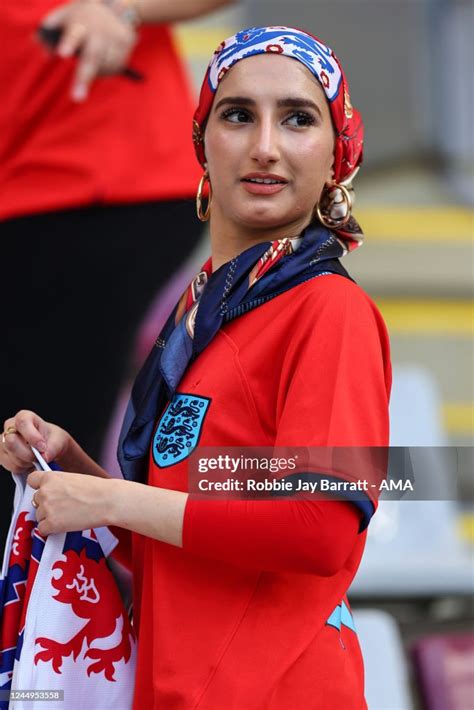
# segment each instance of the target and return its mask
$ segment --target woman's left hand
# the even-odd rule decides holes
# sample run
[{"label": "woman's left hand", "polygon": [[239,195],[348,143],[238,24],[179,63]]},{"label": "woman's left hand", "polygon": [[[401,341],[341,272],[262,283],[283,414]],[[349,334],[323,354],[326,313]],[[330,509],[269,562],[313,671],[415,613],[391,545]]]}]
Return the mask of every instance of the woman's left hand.
[{"label": "woman's left hand", "polygon": [[112,500],[116,489],[114,480],[98,478],[91,476],[68,472],[58,471],[34,471],[28,477],[27,482],[35,491],[33,498],[38,505],[36,513],[40,535],[74,531],[80,531],[111,524],[109,513],[112,507]]}]

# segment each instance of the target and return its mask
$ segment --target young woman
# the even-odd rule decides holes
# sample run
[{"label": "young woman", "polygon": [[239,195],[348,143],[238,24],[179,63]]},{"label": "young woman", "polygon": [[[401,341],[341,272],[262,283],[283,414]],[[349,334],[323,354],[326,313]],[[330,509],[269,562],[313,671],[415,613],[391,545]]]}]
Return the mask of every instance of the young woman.
[{"label": "young woman", "polygon": [[[30,442],[50,461],[54,458],[67,472],[34,472],[29,475],[41,534],[111,525],[117,527],[134,573],[134,618],[139,644],[135,706],[175,710],[296,710],[365,708],[362,659],[346,594],[359,564],[365,541],[365,530],[377,503],[368,492],[356,500],[234,499],[200,498],[188,492],[189,454],[197,447],[294,447],[387,446],[388,440],[389,357],[386,330],[376,307],[337,261],[363,239],[352,215],[350,182],[362,158],[362,121],[350,102],[346,79],[333,52],[319,40],[294,28],[270,27],[245,30],[222,43],[211,60],[195,115],[194,138],[198,157],[205,170],[198,194],[198,215],[210,219],[212,256],[178,303],[135,383],[119,443],[119,457],[126,480],[112,480],[79,446],[66,431],[25,410],[5,422],[0,462],[11,471],[31,470]],[[202,188],[209,181],[209,203],[204,210]],[[306,479],[317,478],[317,471],[306,470]]]}]

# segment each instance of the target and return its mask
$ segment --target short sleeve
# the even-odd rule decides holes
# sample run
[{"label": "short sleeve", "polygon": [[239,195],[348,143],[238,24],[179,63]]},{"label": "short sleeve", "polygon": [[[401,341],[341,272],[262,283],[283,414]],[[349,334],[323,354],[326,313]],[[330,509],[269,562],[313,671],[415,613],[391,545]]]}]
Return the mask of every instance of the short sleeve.
[{"label": "short sleeve", "polygon": [[[316,279],[318,288],[311,292],[300,308],[300,319],[294,326],[284,366],[277,409],[277,433],[275,445],[279,447],[387,447],[389,435],[388,407],[391,383],[391,373],[388,336],[384,322],[374,303],[358,286],[348,279],[337,275],[329,275]],[[370,492],[359,496],[356,504],[363,513],[365,528],[377,505],[377,496]]]}]

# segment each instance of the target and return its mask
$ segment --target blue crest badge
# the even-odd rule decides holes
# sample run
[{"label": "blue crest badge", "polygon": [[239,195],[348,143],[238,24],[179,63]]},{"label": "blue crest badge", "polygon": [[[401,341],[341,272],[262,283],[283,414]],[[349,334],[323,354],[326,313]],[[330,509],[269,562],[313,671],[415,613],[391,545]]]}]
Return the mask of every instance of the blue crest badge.
[{"label": "blue crest badge", "polygon": [[153,441],[153,458],[156,465],[161,468],[165,468],[180,462],[189,456],[198,443],[204,419],[211,401],[209,398],[188,394],[179,393],[174,395],[166,409],[158,425]]}]

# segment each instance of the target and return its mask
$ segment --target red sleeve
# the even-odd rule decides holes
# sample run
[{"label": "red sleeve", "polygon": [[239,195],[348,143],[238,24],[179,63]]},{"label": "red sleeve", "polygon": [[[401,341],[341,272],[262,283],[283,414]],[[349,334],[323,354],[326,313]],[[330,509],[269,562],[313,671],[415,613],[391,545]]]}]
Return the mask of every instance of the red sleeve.
[{"label": "red sleeve", "polygon": [[[276,447],[388,447],[388,402],[391,380],[388,339],[384,323],[374,304],[357,285],[345,278],[331,275],[323,277],[302,307],[301,321],[289,325],[288,341],[278,394]],[[377,496],[361,494],[361,499],[350,503],[342,501],[262,500],[257,501],[198,499],[189,497],[184,516],[183,546],[190,551],[242,565],[274,570],[296,571],[331,576],[343,566],[354,546],[358,532],[366,527],[377,505]]]},{"label": "red sleeve", "polygon": [[277,411],[277,434],[275,446],[330,447],[387,446],[389,429],[388,404],[391,382],[391,374],[388,337],[384,322],[376,306],[360,287],[343,277],[331,275],[317,278],[325,284],[318,296],[304,304],[304,322],[298,333],[290,334],[283,375],[280,384]]},{"label": "red sleeve", "polygon": [[[275,447],[348,447],[347,454],[354,459],[354,472],[346,478],[378,480],[376,466],[363,468],[366,461],[386,461],[389,438],[389,423],[388,408],[391,383],[391,371],[388,336],[384,322],[376,306],[360,287],[343,277],[331,275],[320,279],[325,281],[318,298],[309,299],[304,305],[305,317],[299,336],[290,338],[279,394],[277,409],[277,433]],[[363,514],[361,529],[366,528],[377,506],[378,492],[376,487],[352,501]],[[380,447],[369,452],[355,447]],[[319,475],[317,470],[308,473]]]},{"label": "red sleeve", "polygon": [[189,496],[185,511],[183,533],[183,548],[190,552],[248,568],[287,572],[295,572],[331,576],[335,574],[343,567],[355,544],[359,530],[360,516],[356,508],[346,502],[332,501],[281,500],[277,501],[264,500],[254,501],[193,498]]}]

